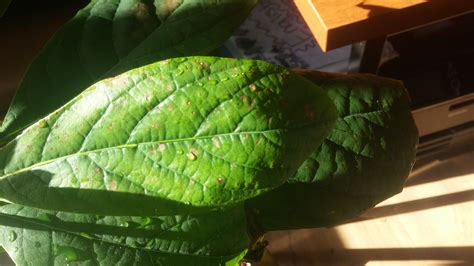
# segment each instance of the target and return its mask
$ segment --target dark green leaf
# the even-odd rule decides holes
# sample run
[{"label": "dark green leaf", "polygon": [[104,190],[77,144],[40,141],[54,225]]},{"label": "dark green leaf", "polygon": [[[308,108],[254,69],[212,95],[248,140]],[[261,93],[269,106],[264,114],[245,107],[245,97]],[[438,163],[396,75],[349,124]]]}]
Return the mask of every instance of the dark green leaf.
[{"label": "dark green leaf", "polygon": [[201,0],[158,0],[154,1],[142,0],[94,0],[82,10],[53,37],[29,68],[18,90],[0,131],[0,144],[11,139],[27,126],[61,106],[91,85],[105,77],[110,77],[134,68],[172,57],[206,54],[220,45],[246,17],[258,0],[221,0],[217,1]]},{"label": "dark green leaf", "polygon": [[340,75],[309,71],[302,74],[324,89],[335,104],[340,114],[334,130],[318,149],[299,169],[296,175],[288,180],[288,183],[273,191],[249,201],[248,206],[265,230],[275,230],[326,226],[336,224],[353,217],[372,207],[379,202],[401,191],[414,161],[418,135],[409,107],[409,99],[403,85],[397,81],[364,74]]},{"label": "dark green leaf", "polygon": [[14,203],[46,209],[113,215],[141,215],[177,213],[177,209],[190,211],[190,206],[211,207],[233,204],[258,195],[280,186],[320,144],[332,129],[337,113],[332,102],[323,91],[309,81],[283,68],[262,61],[201,57],[191,57],[168,60],[133,70],[119,76],[99,82],[63,107],[34,124],[13,141],[0,149],[0,197]]},{"label": "dark green leaf", "polygon": [[242,205],[229,209],[195,215],[185,215],[146,217],[121,217],[86,215],[58,212],[50,212],[32,208],[15,205],[0,206],[0,224],[2,228],[0,235],[0,244],[4,246],[11,257],[18,265],[65,265],[69,263],[84,265],[222,265],[236,257],[240,258],[240,254],[249,244],[246,228],[245,216]]}]

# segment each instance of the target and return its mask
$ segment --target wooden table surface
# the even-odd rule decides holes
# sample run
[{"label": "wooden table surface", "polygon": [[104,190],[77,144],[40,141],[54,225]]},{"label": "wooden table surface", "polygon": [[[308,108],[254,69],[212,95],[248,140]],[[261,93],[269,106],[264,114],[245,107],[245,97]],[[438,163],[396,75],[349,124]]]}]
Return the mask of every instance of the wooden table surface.
[{"label": "wooden table surface", "polygon": [[293,0],[296,4],[323,51],[327,51],[339,47],[366,40],[372,39],[402,31],[458,15],[474,11],[474,0]]},{"label": "wooden table surface", "polygon": [[255,266],[263,266],[277,265],[282,266],[337,265],[429,265],[474,265],[474,164],[474,151],[434,165],[430,169],[413,173],[407,183],[403,192],[383,202],[357,219],[335,227],[272,232],[266,236],[270,243],[267,249],[270,255],[266,257],[264,262]]}]

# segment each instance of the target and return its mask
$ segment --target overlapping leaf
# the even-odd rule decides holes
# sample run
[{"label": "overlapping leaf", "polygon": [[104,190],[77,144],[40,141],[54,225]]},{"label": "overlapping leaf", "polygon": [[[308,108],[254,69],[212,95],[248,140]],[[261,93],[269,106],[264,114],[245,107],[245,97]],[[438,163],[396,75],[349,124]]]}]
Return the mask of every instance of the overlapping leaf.
[{"label": "overlapping leaf", "polygon": [[46,209],[114,215],[138,215],[163,214],[193,211],[192,207],[212,207],[233,204],[258,195],[275,188],[286,181],[332,129],[336,114],[334,105],[324,92],[309,81],[283,68],[260,61],[202,57],[172,59],[133,70],[119,76],[97,83],[65,106],[31,126],[13,141],[0,149],[0,197],[14,203]]},{"label": "overlapping leaf", "polygon": [[409,110],[409,100],[403,85],[399,82],[370,75],[361,74],[343,75],[322,73],[314,71],[300,72],[323,88],[336,105],[340,116],[333,131],[318,149],[299,169],[296,175],[288,180],[288,183],[275,190],[250,201],[248,205],[265,230],[276,230],[326,226],[336,224],[353,217],[389,197],[400,192],[414,162],[417,139],[417,130]]},{"label": "overlapping leaf", "polygon": [[185,215],[146,217],[124,217],[100,216],[47,211],[10,204],[0,207],[0,224],[2,228],[0,235],[0,244],[5,248],[17,265],[168,265],[222,265],[235,258],[240,258],[240,254],[248,247],[245,216],[242,205],[229,209],[195,215]]},{"label": "overlapping leaf", "polygon": [[90,4],[82,10],[54,36],[30,66],[16,94],[0,130],[0,145],[11,139],[27,126],[60,107],[92,84],[106,77],[110,77],[131,69],[165,59],[173,57],[207,54],[221,44],[246,17],[258,0],[220,0],[216,1],[200,0],[158,0],[154,1],[136,0],[92,0]]}]

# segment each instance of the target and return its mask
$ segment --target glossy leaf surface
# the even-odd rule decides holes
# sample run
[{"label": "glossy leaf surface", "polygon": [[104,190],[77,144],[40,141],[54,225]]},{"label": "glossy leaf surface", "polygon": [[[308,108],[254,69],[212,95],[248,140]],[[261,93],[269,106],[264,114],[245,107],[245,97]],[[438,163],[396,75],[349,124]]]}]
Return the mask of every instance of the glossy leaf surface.
[{"label": "glossy leaf surface", "polygon": [[189,212],[198,207],[213,207],[234,204],[278,187],[294,174],[303,161],[316,149],[331,130],[336,118],[334,105],[324,92],[309,81],[283,68],[262,61],[201,57],[171,59],[133,70],[119,76],[99,82],[66,105],[28,128],[17,138],[0,149],[0,196],[11,202],[45,209],[113,215],[177,214],[178,210]]},{"label": "glossy leaf surface", "polygon": [[0,208],[0,243],[6,250],[17,265],[142,265],[222,265],[236,257],[239,258],[241,252],[249,245],[246,230],[245,215],[241,206],[225,210],[194,215],[159,216],[149,217],[129,217],[99,216],[46,211],[17,205],[5,205]]},{"label": "glossy leaf surface", "polygon": [[28,69],[0,129],[0,145],[11,139],[26,127],[66,103],[85,89],[101,79],[119,74],[131,69],[165,59],[175,57],[206,54],[221,45],[247,16],[258,0],[221,0],[217,1],[199,0],[176,0],[172,1],[162,0],[153,1],[137,0],[94,0],[83,9],[52,38]]},{"label": "glossy leaf surface", "polygon": [[409,99],[401,82],[364,74],[343,75],[322,73],[314,71],[300,72],[323,88],[336,105],[340,116],[332,133],[299,169],[296,175],[288,180],[288,183],[275,190],[250,201],[248,205],[265,230],[275,230],[327,226],[342,222],[372,207],[379,202],[401,191],[414,162],[416,146],[418,137],[416,128],[410,112]]}]

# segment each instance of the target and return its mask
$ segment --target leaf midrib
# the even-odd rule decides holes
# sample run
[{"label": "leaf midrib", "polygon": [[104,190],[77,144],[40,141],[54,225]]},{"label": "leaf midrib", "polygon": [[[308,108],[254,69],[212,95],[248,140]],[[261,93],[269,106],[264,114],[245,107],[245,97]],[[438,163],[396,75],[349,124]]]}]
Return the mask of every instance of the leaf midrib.
[{"label": "leaf midrib", "polygon": [[[183,142],[210,139],[217,137],[230,136],[236,135],[251,134],[262,134],[287,130],[292,128],[277,128],[273,129],[258,131],[252,131],[236,132],[217,134],[214,135],[198,136],[158,141],[152,141],[139,143],[135,143],[125,144],[97,149],[85,151],[80,151],[75,153],[62,156],[52,159],[43,161],[13,172],[5,174],[0,177],[0,181],[1,180],[32,169],[41,166],[57,161],[69,158],[74,156],[78,156],[90,154],[97,153],[104,151],[116,149],[131,148],[135,148],[141,145],[166,143]],[[315,124],[307,124],[300,127],[296,127],[293,129],[302,129],[310,126]],[[326,122],[322,122],[320,125],[328,123]]]}]

